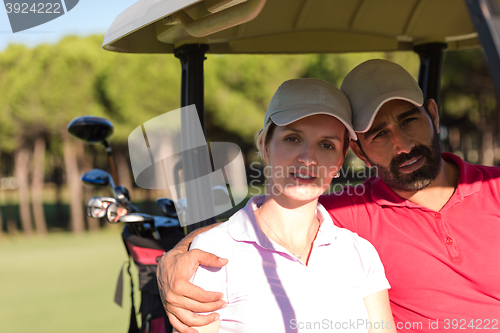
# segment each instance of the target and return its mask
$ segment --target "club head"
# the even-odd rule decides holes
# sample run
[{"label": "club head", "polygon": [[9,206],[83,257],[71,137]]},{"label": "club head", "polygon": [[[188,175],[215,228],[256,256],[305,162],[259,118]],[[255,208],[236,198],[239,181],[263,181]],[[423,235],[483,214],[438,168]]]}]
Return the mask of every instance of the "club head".
[{"label": "club head", "polygon": [[84,183],[95,186],[106,186],[110,185],[114,192],[115,185],[113,179],[111,175],[105,171],[100,169],[94,169],[87,172],[82,175],[81,179]]},{"label": "club head", "polygon": [[88,200],[86,205],[87,211],[87,216],[95,218],[101,218],[105,216],[107,207],[112,203],[116,202],[116,199],[109,197],[93,197]]},{"label": "club head", "polygon": [[123,204],[130,202],[130,194],[127,188],[126,189],[123,185],[119,185],[114,188],[115,195],[118,200],[119,201]]},{"label": "club head", "polygon": [[95,144],[99,143],[104,142],[112,135],[113,131],[113,126],[111,122],[104,118],[92,116],[82,116],[74,119],[70,122],[67,128],[68,132],[73,136],[88,143]]},{"label": "club head", "polygon": [[157,203],[163,215],[169,217],[174,218],[178,218],[178,214],[176,208],[175,209],[175,204],[173,200],[166,198],[159,198],[158,200],[157,198]]},{"label": "club head", "polygon": [[124,216],[128,214],[128,209],[124,206],[122,205],[118,202],[113,202],[115,203],[110,203],[106,210],[106,217],[109,223],[115,223],[119,222],[120,217]]},{"label": "club head", "polygon": [[130,214],[119,217],[118,222],[135,223],[153,223],[155,219],[151,216],[146,214],[136,213],[132,213],[134,214]]}]

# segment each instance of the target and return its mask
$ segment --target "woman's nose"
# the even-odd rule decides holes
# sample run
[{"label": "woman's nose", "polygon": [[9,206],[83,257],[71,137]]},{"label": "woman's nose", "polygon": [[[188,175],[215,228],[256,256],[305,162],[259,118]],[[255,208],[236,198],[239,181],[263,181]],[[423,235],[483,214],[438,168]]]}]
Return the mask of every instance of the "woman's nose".
[{"label": "woman's nose", "polygon": [[301,153],[298,158],[299,163],[306,166],[312,165],[316,165],[317,164],[317,160],[316,155],[313,148],[305,148]]}]

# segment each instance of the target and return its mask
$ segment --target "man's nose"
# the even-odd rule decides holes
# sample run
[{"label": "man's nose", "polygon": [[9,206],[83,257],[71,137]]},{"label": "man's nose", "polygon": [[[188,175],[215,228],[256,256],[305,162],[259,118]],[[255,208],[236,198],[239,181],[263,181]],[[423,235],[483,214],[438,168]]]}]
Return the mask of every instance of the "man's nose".
[{"label": "man's nose", "polygon": [[408,153],[412,150],[415,145],[410,137],[404,133],[400,132],[396,132],[395,134],[394,132],[394,146],[397,153],[398,154],[404,153]]}]

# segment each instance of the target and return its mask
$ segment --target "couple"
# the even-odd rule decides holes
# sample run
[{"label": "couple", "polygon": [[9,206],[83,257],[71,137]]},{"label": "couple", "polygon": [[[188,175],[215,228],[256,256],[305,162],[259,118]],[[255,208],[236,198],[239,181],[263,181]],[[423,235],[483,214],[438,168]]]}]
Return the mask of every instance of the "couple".
[{"label": "couple", "polygon": [[[458,329],[462,331],[500,327],[500,211],[499,207],[500,169],[467,164],[455,155],[440,152],[437,105],[431,100],[424,103],[422,92],[411,76],[399,66],[385,60],[371,60],[360,65],[346,76],[341,88],[349,100],[352,109],[353,133],[346,114],[349,108],[340,92],[327,84],[313,79],[287,81],[278,89],[269,106],[265,127],[258,138],[260,152],[274,170],[290,168],[298,171],[272,178],[268,196],[254,198],[228,222],[198,237],[192,247],[210,251],[230,261],[196,250],[185,253],[192,235],[161,259],[158,271],[160,290],[172,324],[182,332],[192,332],[187,326],[205,326],[221,316],[221,328],[233,327],[242,332],[239,320],[248,320],[250,331],[324,331],[326,327],[307,328],[319,321],[333,330],[335,322],[366,318],[374,324],[370,329],[429,332]],[[347,149],[347,135],[352,139],[351,148],[369,166],[377,167],[379,176],[367,179],[362,192],[345,191],[319,197],[341,165]],[[391,287],[389,295],[396,325],[380,325],[392,320],[387,300],[388,284],[376,253],[366,239],[370,241],[378,252]],[[217,311],[227,302],[227,306],[216,314],[197,316],[190,313]],[[192,281],[203,288],[220,292],[206,292],[188,282],[195,271]],[[361,237],[332,225],[332,219],[335,225],[355,232]],[[321,94],[312,87],[325,86]],[[310,81],[311,92],[304,87]],[[325,111],[317,112],[320,103]],[[279,328],[267,329],[271,323]]]}]

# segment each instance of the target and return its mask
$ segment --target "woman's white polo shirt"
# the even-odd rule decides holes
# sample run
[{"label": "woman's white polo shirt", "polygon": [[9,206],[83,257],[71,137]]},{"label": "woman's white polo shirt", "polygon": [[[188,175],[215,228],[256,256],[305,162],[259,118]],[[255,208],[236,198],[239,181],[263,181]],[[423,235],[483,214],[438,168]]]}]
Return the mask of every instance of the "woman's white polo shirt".
[{"label": "woman's white polo shirt", "polygon": [[321,223],[307,266],[286,249],[270,239],[262,232],[257,223],[254,212],[265,200],[265,196],[257,196],[250,199],[246,206],[235,214],[226,222],[196,237],[191,245],[191,249],[197,248],[230,260],[223,268],[200,266],[191,281],[205,290],[222,292],[227,305],[224,309],[218,310],[221,319],[220,332],[274,332],[316,332],[351,331],[367,332],[371,325],[379,325],[383,323],[369,323],[363,298],[379,291],[390,288],[377,252],[369,242],[348,230],[336,227],[324,207],[318,203],[316,215]]}]

